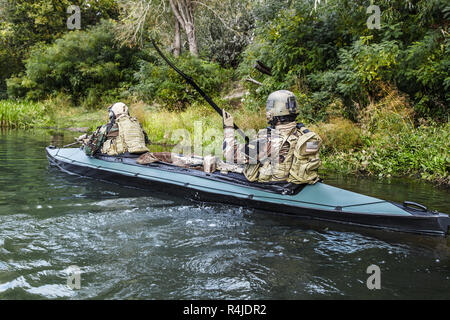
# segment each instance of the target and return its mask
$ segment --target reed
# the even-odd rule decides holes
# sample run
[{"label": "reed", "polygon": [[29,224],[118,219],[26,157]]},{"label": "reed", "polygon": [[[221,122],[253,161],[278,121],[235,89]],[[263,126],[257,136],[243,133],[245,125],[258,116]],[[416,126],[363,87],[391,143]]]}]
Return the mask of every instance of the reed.
[{"label": "reed", "polygon": [[19,128],[25,128],[32,127],[39,123],[45,123],[48,119],[48,115],[46,114],[46,110],[45,105],[41,103],[37,103],[26,101],[22,101],[2,100],[0,103],[0,127]]}]

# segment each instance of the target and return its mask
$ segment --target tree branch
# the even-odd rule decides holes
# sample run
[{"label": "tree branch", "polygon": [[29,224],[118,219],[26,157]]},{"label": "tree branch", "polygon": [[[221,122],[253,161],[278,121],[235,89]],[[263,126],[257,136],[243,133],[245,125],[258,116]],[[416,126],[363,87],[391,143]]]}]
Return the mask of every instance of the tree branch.
[{"label": "tree branch", "polygon": [[188,16],[186,12],[186,3],[182,0],[178,0],[178,6],[179,12],[185,22],[186,25],[189,24],[190,21]]},{"label": "tree branch", "polygon": [[203,6],[210,10],[222,23],[224,26],[224,27],[233,32],[239,35],[241,35],[241,33],[239,31],[235,30],[227,25],[227,24],[214,9],[207,5],[202,2],[194,0],[192,3],[198,4]]},{"label": "tree branch", "polygon": [[184,30],[186,25],[185,19],[184,21],[181,15],[177,7],[178,3],[175,3],[174,0],[169,0],[170,5],[174,14],[176,18],[179,22],[183,28]]},{"label": "tree branch", "polygon": [[245,78],[244,80],[255,84],[260,86],[264,85],[262,83],[250,77]]}]

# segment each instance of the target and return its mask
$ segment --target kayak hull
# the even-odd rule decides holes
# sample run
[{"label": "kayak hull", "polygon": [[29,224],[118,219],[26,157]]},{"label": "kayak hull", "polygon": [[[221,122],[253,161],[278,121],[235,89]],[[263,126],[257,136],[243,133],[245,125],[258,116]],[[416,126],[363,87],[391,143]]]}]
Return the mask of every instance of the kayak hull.
[{"label": "kayak hull", "polygon": [[122,185],[182,196],[186,198],[200,201],[222,203],[246,207],[273,213],[289,215],[306,219],[310,219],[396,231],[430,235],[444,236],[448,234],[450,223],[450,219],[448,215],[442,213],[411,209],[398,204],[362,195],[320,183],[305,186],[297,195],[283,195],[240,186],[223,181],[212,180],[211,175],[189,169],[177,170],[171,173],[171,168],[155,165],[146,166],[128,164],[121,161],[108,161],[87,157],[80,149],[59,149],[48,147],[46,151],[50,164],[55,166],[66,172],[105,181],[111,181]]}]

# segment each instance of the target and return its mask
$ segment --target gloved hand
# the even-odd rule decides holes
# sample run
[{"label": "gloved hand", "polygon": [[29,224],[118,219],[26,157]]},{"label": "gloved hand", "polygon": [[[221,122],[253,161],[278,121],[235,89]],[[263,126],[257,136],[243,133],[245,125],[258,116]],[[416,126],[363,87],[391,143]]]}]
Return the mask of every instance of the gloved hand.
[{"label": "gloved hand", "polygon": [[234,128],[234,121],[232,115],[227,112],[223,109],[222,111],[223,115],[223,127],[226,128],[230,128],[228,127]]},{"label": "gloved hand", "polygon": [[87,134],[84,134],[80,136],[75,138],[76,141],[81,141],[87,138],[88,137]]},{"label": "gloved hand", "polygon": [[75,138],[76,141],[82,143],[86,144],[89,139],[89,136],[86,134],[84,134],[80,136]]}]

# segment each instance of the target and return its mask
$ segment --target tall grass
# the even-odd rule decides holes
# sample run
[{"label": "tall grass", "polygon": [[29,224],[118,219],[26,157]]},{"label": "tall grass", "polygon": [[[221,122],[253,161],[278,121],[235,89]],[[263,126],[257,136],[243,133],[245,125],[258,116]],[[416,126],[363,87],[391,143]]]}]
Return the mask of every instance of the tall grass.
[{"label": "tall grass", "polygon": [[49,121],[49,115],[44,104],[40,103],[35,103],[27,101],[20,101],[2,100],[0,103],[0,127],[21,128],[25,128],[32,127],[39,123],[42,124]]},{"label": "tall grass", "polygon": [[320,123],[311,128],[321,134],[324,141],[324,147],[322,151],[323,166],[327,169],[343,173],[360,173],[382,177],[401,176],[412,176],[450,186],[449,166],[450,162],[450,126],[449,122],[440,124],[420,118],[421,126],[415,125],[413,119],[413,110],[406,100],[396,92],[391,92],[386,97],[377,103],[371,104],[359,114],[359,123],[353,123],[344,119],[331,119],[326,123]]},{"label": "tall grass", "polygon": [[[322,157],[324,168],[343,173],[360,173],[385,177],[406,175],[419,177],[423,179],[450,185],[449,167],[450,159],[450,124],[427,123],[419,127],[415,126],[411,120],[410,107],[403,101],[390,99],[369,107],[362,113],[358,123],[337,117],[309,126],[310,129],[319,133],[323,139]],[[213,130],[218,133],[215,139],[202,141],[202,145],[212,147],[216,145],[221,149],[222,119],[209,105],[195,104],[188,107],[183,111],[175,112],[138,102],[130,104],[130,113],[139,120],[147,132],[152,144],[152,151],[159,151],[153,147],[162,148],[178,144],[180,137],[175,134],[178,129],[185,129],[194,140],[195,123],[200,122],[203,135],[208,130]],[[106,123],[108,119],[106,107],[98,110],[88,110],[67,105],[62,101],[46,101],[38,103],[20,101],[2,100],[0,104],[0,127],[25,128],[52,125],[60,128],[77,127],[89,128],[91,132],[99,125]],[[250,129],[254,132],[267,125],[263,108],[251,110],[247,108],[230,108],[226,109],[234,116],[236,124],[246,131]]]},{"label": "tall grass", "polygon": [[[204,134],[206,130],[215,130],[218,132],[223,132],[222,118],[208,105],[203,104],[190,106],[184,110],[179,112],[169,111],[163,108],[158,108],[147,106],[141,102],[130,106],[130,112],[132,116],[137,117],[142,124],[152,142],[162,144],[172,144],[177,142],[172,140],[172,136],[175,131],[179,129],[183,129],[193,136],[196,121],[200,125]],[[265,113],[250,111],[244,108],[237,110],[228,110],[234,117],[236,123],[243,131],[252,130],[256,131],[266,126]]]}]

